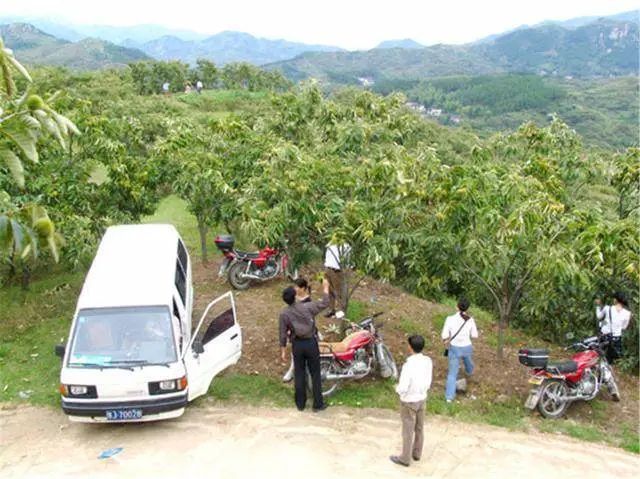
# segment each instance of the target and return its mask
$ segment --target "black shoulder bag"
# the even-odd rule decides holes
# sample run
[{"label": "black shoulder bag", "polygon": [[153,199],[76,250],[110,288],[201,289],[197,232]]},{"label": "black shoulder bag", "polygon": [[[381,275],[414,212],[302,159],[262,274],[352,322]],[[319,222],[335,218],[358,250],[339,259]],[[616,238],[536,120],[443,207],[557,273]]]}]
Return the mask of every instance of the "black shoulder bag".
[{"label": "black shoulder bag", "polygon": [[[463,318],[464,320],[463,324],[461,326],[455,334],[448,340],[450,344],[460,332],[464,327],[467,324],[465,323],[469,320]],[[449,355],[449,349],[448,347],[444,349],[443,356],[446,357]]]}]

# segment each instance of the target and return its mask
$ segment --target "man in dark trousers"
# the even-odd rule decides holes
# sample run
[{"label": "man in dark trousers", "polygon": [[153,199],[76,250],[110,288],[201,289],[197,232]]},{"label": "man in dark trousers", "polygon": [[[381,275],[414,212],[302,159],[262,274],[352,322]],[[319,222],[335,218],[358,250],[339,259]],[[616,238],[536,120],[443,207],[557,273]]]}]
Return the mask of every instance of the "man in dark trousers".
[{"label": "man in dark trousers", "polygon": [[320,359],[315,321],[315,316],[329,305],[329,283],[325,277],[323,281],[323,296],[320,301],[308,302],[296,302],[296,293],[293,287],[286,288],[282,294],[283,301],[288,305],[282,312],[279,319],[279,333],[282,361],[286,361],[287,353],[286,349],[287,337],[291,340],[294,365],[295,401],[298,410],[304,410],[306,403],[306,369],[308,368],[311,376],[313,395],[313,411],[320,411],[326,408],[322,396],[320,370]]}]

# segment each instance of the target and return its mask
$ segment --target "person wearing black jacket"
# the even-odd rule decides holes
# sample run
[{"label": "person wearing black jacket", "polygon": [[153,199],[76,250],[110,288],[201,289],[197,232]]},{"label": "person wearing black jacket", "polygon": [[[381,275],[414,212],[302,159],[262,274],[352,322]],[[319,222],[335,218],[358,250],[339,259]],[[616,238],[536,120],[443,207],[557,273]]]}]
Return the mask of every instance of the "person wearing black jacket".
[{"label": "person wearing black jacket", "polygon": [[287,340],[291,340],[294,364],[295,403],[299,411],[303,411],[306,405],[306,370],[308,369],[311,376],[313,396],[313,411],[320,411],[326,408],[322,397],[320,371],[320,358],[315,321],[315,316],[329,305],[329,284],[325,277],[323,281],[323,296],[320,301],[304,302],[296,302],[296,290],[292,287],[285,288],[282,294],[283,301],[288,305],[280,314],[279,323],[279,334],[282,362],[286,361],[286,348]]},{"label": "person wearing black jacket", "polygon": [[[305,278],[299,277],[294,282],[294,287],[296,294],[296,301],[303,303],[312,302],[311,293],[311,288],[308,282]],[[289,368],[282,378],[283,382],[288,382],[292,380],[294,376],[294,369],[293,354],[291,354],[291,359]]]}]

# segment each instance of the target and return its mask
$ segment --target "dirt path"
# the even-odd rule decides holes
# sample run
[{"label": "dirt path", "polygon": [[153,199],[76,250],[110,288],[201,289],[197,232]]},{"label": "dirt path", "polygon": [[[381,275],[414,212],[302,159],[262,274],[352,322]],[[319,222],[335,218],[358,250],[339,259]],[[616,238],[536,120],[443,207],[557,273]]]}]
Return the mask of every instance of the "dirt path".
[{"label": "dirt path", "polygon": [[[22,406],[20,409],[0,409],[0,478],[200,477],[225,479],[302,477],[306,479],[347,477],[351,479],[424,477],[445,478],[478,477],[519,479],[549,477],[575,478],[636,477],[640,469],[640,457],[604,446],[584,443],[549,435],[515,433],[487,426],[463,424],[431,416],[427,420],[427,435],[423,460],[408,469],[394,465],[386,458],[399,447],[398,418],[391,411],[331,409],[319,414],[276,409],[237,407],[212,408],[192,407],[178,420],[135,425],[86,425],[69,423],[60,411]],[[101,451],[114,447],[124,447],[123,451],[114,458],[103,460],[97,458]]]}]

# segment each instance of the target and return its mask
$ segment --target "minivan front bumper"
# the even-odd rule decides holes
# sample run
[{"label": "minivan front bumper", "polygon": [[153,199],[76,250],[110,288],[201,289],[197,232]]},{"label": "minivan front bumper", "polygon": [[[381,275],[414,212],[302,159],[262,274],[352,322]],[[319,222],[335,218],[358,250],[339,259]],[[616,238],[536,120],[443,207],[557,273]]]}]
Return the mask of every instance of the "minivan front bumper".
[{"label": "minivan front bumper", "polygon": [[[83,418],[91,422],[96,421],[106,421],[106,411],[113,410],[142,409],[142,417],[139,421],[162,419],[181,415],[188,401],[186,392],[178,396],[162,397],[142,400],[109,402],[94,400],[76,401],[62,398],[62,410],[73,419],[80,420]],[[168,413],[178,413],[176,414],[166,414]]]}]

